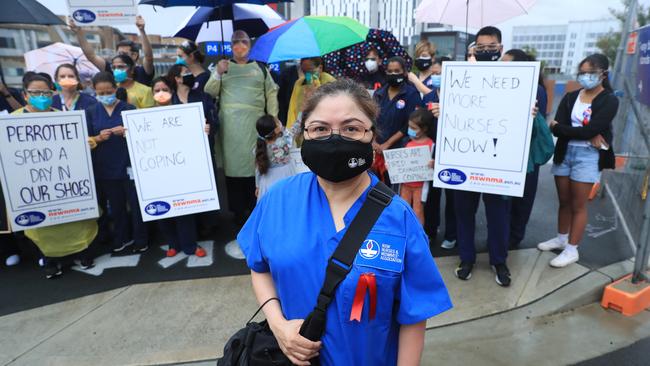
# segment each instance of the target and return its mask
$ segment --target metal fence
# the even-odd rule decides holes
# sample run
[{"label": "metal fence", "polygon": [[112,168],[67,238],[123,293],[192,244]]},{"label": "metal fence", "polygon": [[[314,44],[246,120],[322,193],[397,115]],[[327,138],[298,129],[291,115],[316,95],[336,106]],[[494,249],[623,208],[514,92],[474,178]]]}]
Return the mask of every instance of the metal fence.
[{"label": "metal fence", "polygon": [[[619,98],[619,110],[613,124],[614,139],[613,144],[617,159],[617,170],[607,171],[603,176],[604,186],[612,198],[622,219],[629,242],[637,249],[633,282],[648,280],[644,276],[648,259],[648,247],[650,227],[650,202],[647,198],[650,172],[650,105],[650,100],[643,100],[641,91],[644,86],[640,82],[646,74],[640,73],[640,58],[645,51],[646,46],[638,44],[633,53],[624,49],[619,52],[614,70],[610,74],[613,81],[613,85]],[[650,89],[650,79],[646,87]]]}]

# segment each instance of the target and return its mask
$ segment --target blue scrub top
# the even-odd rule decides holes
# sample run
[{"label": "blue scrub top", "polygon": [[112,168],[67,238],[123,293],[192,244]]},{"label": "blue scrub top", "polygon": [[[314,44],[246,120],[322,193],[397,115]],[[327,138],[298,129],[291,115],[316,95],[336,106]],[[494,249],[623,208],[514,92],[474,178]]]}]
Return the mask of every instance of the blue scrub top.
[{"label": "blue scrub top", "polygon": [[[397,363],[398,340],[400,324],[414,324],[425,320],[451,308],[450,298],[430,252],[428,239],[412,210],[399,196],[395,196],[390,204],[383,212],[358,253],[351,271],[337,289],[334,299],[327,310],[327,321],[320,358],[323,365],[393,365]],[[313,173],[309,172],[288,178],[277,183],[261,199],[237,238],[246,258],[248,267],[258,273],[271,272],[285,319],[305,319],[313,308],[324,280],[327,263],[352,220],[366,199],[368,188],[344,216],[346,228],[336,233],[327,198]],[[369,320],[369,300],[367,294],[364,303],[361,322],[350,321],[351,308],[360,274],[374,273],[377,285],[377,303],[376,318]],[[369,256],[364,250],[369,245],[379,252]],[[371,173],[372,187],[379,180]],[[287,221],[286,212],[291,212],[292,220]]]},{"label": "blue scrub top", "polygon": [[[380,113],[377,122],[378,131],[377,140],[378,143],[383,143],[396,133],[401,131],[407,139],[408,119],[411,113],[418,107],[423,106],[420,94],[412,84],[408,83],[404,83],[401,87],[397,95],[391,100],[388,95],[389,84],[384,86],[375,92],[373,97],[380,107]],[[393,148],[402,147],[403,143],[399,142],[390,147]]]},{"label": "blue scrub top", "polygon": [[[108,140],[98,143],[96,148],[93,151],[93,162],[95,179],[128,179],[126,167],[130,165],[129,155],[125,137],[112,135]],[[88,111],[91,123],[91,135],[95,136],[99,134],[101,130],[123,125],[121,112],[136,109],[134,106],[119,100],[110,117],[102,104],[98,103]]]},{"label": "blue scrub top", "polygon": [[210,76],[211,76],[210,72],[206,70],[200,74],[195,77],[195,83],[192,89],[194,90],[198,90],[202,92],[204,91],[205,86],[209,80]]},{"label": "blue scrub top", "polygon": [[[211,97],[200,89],[191,89],[188,95],[188,103],[194,103],[199,102],[203,104],[204,115],[207,123],[210,125],[210,135],[215,134],[218,129],[219,125],[219,120],[215,105]],[[176,92],[172,96],[172,104],[175,105],[183,104]]]},{"label": "blue scrub top", "polygon": [[547,114],[548,98],[546,90],[544,86],[540,84],[541,85],[538,85],[536,100],[537,98],[537,107],[539,108],[539,112],[545,119],[547,118]]},{"label": "blue scrub top", "polygon": [[[89,133],[91,128],[90,116],[89,112],[98,102],[95,97],[88,95],[84,93],[80,93],[79,97],[74,105],[73,110],[84,110],[86,115],[86,122],[89,128]],[[64,111],[68,110],[64,108],[65,105],[62,100],[63,96],[61,94],[53,96],[52,107],[58,110]]]}]

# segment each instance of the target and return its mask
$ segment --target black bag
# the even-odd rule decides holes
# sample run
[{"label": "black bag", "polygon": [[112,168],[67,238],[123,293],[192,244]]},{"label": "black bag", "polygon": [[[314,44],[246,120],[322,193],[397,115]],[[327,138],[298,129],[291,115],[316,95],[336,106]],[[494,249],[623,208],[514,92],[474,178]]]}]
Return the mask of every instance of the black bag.
[{"label": "black bag", "polygon": [[[369,192],[364,203],[350,225],[328,263],[325,279],[314,309],[305,320],[300,329],[300,335],[312,341],[318,341],[324,333],[326,320],[326,310],[333,299],[336,288],[345,278],[351,269],[356,253],[381,214],[384,208],[389,205],[395,193],[382,182],[378,182]],[[267,322],[256,323],[251,321],[269,301],[278,299],[272,298],[263,303],[244,328],[231,337],[224,348],[224,356],[217,361],[217,366],[278,366],[293,365],[282,352]],[[311,359],[311,365],[319,365],[319,359]]]},{"label": "black bag", "polygon": [[292,364],[282,351],[266,320],[259,323],[252,321],[255,317],[267,303],[273,300],[279,300],[276,298],[271,298],[261,305],[245,326],[232,336],[224,347],[224,354],[222,358],[218,359],[217,366],[290,366]]}]

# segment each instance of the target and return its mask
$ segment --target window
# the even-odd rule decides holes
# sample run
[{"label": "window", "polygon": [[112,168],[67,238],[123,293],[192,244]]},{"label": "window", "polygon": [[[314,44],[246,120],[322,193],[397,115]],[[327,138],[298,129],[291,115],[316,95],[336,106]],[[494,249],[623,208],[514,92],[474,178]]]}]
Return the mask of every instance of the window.
[{"label": "window", "polygon": [[572,39],[576,39],[577,35],[576,33],[572,33],[570,38]]},{"label": "window", "polygon": [[20,67],[9,67],[5,69],[6,71],[6,75],[9,76],[18,77],[22,77],[24,74],[24,68]]},{"label": "window", "polygon": [[549,35],[545,35],[543,38],[544,41],[548,41],[550,40],[550,36]]},{"label": "window", "polygon": [[570,48],[574,48],[575,46],[575,42],[571,42],[569,45]]},{"label": "window", "polygon": [[6,37],[0,37],[0,48],[13,49],[17,48],[16,47],[16,43],[14,38]]},{"label": "window", "polygon": [[587,48],[591,48],[595,47],[595,42],[588,42],[587,44],[586,42],[586,46]]},{"label": "window", "polygon": [[550,41],[555,41],[556,39],[556,35],[551,35],[550,37]]},{"label": "window", "polygon": [[99,34],[86,33],[85,37],[88,42],[93,43],[100,43],[101,40]]}]

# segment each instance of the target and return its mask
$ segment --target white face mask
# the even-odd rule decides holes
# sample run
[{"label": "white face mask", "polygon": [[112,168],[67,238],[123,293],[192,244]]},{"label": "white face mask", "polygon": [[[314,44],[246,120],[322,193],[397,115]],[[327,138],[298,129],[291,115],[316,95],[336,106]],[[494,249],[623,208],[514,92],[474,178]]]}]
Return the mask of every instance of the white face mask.
[{"label": "white face mask", "polygon": [[375,60],[366,60],[365,62],[365,66],[369,72],[373,72],[377,71],[378,67],[377,61]]}]

